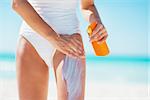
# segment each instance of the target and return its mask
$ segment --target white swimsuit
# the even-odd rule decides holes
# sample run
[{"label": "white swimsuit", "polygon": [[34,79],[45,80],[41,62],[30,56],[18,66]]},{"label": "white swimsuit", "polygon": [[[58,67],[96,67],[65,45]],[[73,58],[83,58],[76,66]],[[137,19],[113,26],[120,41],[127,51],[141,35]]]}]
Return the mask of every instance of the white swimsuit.
[{"label": "white swimsuit", "polygon": [[[79,22],[76,13],[76,9],[78,5],[79,0],[28,0],[29,2],[37,12],[50,27],[53,28],[54,31],[59,34],[66,34],[81,33],[79,26]],[[63,79],[66,80],[67,84],[68,96],[68,100],[76,100],[76,96],[77,98],[80,94],[81,96],[81,78],[80,76],[82,71],[81,69],[82,65],[81,63],[81,59],[77,58],[72,58],[68,56],[65,56],[63,67],[62,66]],[[24,20],[20,29],[20,36],[22,36],[26,38],[33,46],[40,56],[45,62],[48,66],[49,67],[53,67],[53,56],[56,50],[56,48],[54,48],[52,44],[32,29],[28,25]]]}]

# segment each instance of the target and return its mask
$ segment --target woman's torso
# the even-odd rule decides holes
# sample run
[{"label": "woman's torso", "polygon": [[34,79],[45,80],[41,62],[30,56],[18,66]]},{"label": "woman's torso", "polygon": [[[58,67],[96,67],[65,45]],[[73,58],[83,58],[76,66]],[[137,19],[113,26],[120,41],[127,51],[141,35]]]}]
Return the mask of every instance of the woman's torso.
[{"label": "woman's torso", "polygon": [[[44,21],[48,23],[54,30],[55,31],[58,33],[63,34],[70,34],[80,32],[79,26],[79,22],[76,14],[76,9],[78,5],[78,1],[80,0],[28,0],[29,2],[40,16],[42,17]],[[24,20],[21,27],[21,29],[20,33],[22,34],[26,34],[32,32],[34,32],[26,23]]]}]

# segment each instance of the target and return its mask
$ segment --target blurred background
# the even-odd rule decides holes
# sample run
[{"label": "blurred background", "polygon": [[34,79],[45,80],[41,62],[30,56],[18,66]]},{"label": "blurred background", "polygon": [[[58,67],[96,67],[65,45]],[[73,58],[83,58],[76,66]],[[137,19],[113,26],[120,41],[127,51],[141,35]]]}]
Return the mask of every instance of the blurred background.
[{"label": "blurred background", "polygon": [[[77,9],[77,13],[80,21],[80,23],[84,45],[85,46],[87,70],[86,87],[86,95],[85,100],[142,100],[146,100],[150,99],[150,88],[148,83],[150,82],[150,69],[149,65],[150,61],[150,47],[147,45],[150,44],[150,37],[149,30],[150,26],[149,13],[149,8],[150,10],[149,4],[150,0],[95,0],[95,3],[100,15],[103,22],[108,32],[109,36],[107,40],[108,45],[110,50],[110,55],[103,57],[99,57],[95,56],[92,46],[89,41],[88,34],[87,35],[86,30],[88,23],[83,18],[81,14],[80,8]],[[18,100],[18,95],[16,79],[15,58],[16,48],[19,31],[20,26],[22,21],[21,17],[14,12],[11,7],[12,0],[0,0],[0,100]],[[56,87],[54,79],[54,74],[52,69],[50,69],[50,73],[49,96],[49,100],[56,100]]]}]

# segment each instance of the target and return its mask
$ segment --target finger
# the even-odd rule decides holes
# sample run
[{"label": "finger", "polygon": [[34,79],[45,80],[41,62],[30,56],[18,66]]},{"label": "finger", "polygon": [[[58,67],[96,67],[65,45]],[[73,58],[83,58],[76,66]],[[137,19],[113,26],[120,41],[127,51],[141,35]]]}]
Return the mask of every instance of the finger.
[{"label": "finger", "polygon": [[95,36],[90,38],[90,42],[95,41],[100,37],[100,34],[97,33]]},{"label": "finger", "polygon": [[100,33],[106,33],[106,29],[104,27],[103,29],[98,32]]},{"label": "finger", "polygon": [[66,46],[67,43],[68,45],[68,40],[65,38],[63,38],[63,40],[62,38],[60,42],[61,44]]},{"label": "finger", "polygon": [[[68,50],[71,50],[72,53],[77,56],[83,55],[82,51],[83,52],[83,48],[82,48],[82,41],[80,41],[81,40],[81,36],[77,34],[72,35],[73,37],[71,37],[71,39],[70,38],[68,39],[68,37],[67,38],[68,40],[69,40],[69,43],[67,43],[69,45],[67,46]],[[65,44],[65,45],[67,45]],[[79,39],[80,39],[80,40]]]},{"label": "finger", "polygon": [[108,35],[102,38],[103,39],[98,40],[98,44],[101,44],[107,40],[105,39],[109,36]]},{"label": "finger", "polygon": [[71,41],[72,43],[72,47],[76,49],[75,50],[79,52],[79,53],[83,53],[82,52],[81,44],[77,41],[79,40],[72,39]]},{"label": "finger", "polygon": [[106,31],[104,33],[100,34],[100,36],[99,40],[108,35]]},{"label": "finger", "polygon": [[73,55],[78,56],[82,54],[82,51],[80,54],[78,47],[75,51],[72,47],[68,48],[70,49],[70,53],[75,54]]},{"label": "finger", "polygon": [[84,51],[81,53],[73,51],[70,51],[70,53],[77,57],[81,57],[84,56],[85,52],[84,54]]},{"label": "finger", "polygon": [[66,50],[66,55],[67,55],[74,58],[79,57],[75,55],[75,54],[68,50]]},{"label": "finger", "polygon": [[80,48],[80,50],[82,53],[84,48],[83,43],[81,39],[79,40],[78,38],[74,38],[74,42],[76,45],[79,50]]},{"label": "finger", "polygon": [[[67,55],[70,55],[70,51],[66,49],[60,49],[59,51]],[[72,56],[72,55],[71,54],[71,56]]]},{"label": "finger", "polygon": [[77,35],[79,36],[73,37],[73,38],[78,44],[82,46],[82,40],[81,36]]},{"label": "finger", "polygon": [[79,50],[80,49],[75,46],[73,45],[75,44],[71,44],[68,46],[68,50],[69,50],[74,54],[77,56],[79,56],[81,54],[83,53]]},{"label": "finger", "polygon": [[72,56],[70,57],[81,58],[85,58],[85,54],[80,55],[82,54],[78,54],[74,52],[69,52],[68,55]]},{"label": "finger", "polygon": [[[65,39],[65,38],[63,39],[58,43],[60,43],[58,47],[59,51],[63,52],[65,54],[69,54],[70,52],[75,53],[77,52],[72,48],[71,47],[69,42],[68,44],[68,40]],[[77,54],[76,53],[76,55],[77,55]]]},{"label": "finger", "polygon": [[100,40],[105,37],[108,36],[107,32],[105,30],[104,33],[99,35],[99,34],[96,36],[90,39],[90,42],[96,41]]},{"label": "finger", "polygon": [[72,52],[71,54],[77,57],[79,57],[81,54],[78,52]]},{"label": "finger", "polygon": [[[66,36],[67,38],[66,39],[68,39],[66,44],[66,41],[65,41],[62,43],[65,47],[65,49],[74,54],[77,56],[79,56],[80,55],[80,52],[82,53],[81,51],[79,51],[79,49],[78,48],[79,46],[77,44],[73,44],[74,42],[73,43],[72,42],[70,42],[70,40],[72,41],[73,39],[71,39],[69,37]],[[64,36],[65,37],[65,35]],[[69,40],[70,39],[70,40]],[[76,45],[76,46],[75,45]]]},{"label": "finger", "polygon": [[71,36],[71,38],[72,36],[71,41],[74,45],[75,46],[77,47],[75,48],[79,48],[82,52],[82,44],[83,46],[82,42],[81,37],[79,33],[74,33],[76,34],[72,34]]},{"label": "finger", "polygon": [[104,26],[102,24],[98,24],[95,29],[94,29],[92,34],[91,37],[98,33],[101,29],[103,29]]},{"label": "finger", "polygon": [[85,54],[82,55],[78,57],[82,59],[85,58]]},{"label": "finger", "polygon": [[101,29],[95,34],[89,37],[91,38],[95,38],[95,36],[100,34],[106,31],[104,27]]}]

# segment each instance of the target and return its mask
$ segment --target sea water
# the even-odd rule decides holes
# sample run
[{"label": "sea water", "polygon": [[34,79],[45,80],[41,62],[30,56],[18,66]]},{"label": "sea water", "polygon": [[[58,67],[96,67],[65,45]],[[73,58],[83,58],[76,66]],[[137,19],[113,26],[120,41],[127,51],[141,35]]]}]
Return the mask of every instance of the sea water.
[{"label": "sea water", "polygon": [[[119,100],[123,99],[128,98],[127,100],[137,99],[146,100],[148,97],[148,68],[148,64],[150,61],[148,58],[140,58],[122,57],[118,58],[114,57],[103,57],[87,56],[86,59],[86,100],[101,100],[99,99],[110,100],[115,99]],[[15,58],[13,57],[3,57],[4,58],[0,57],[0,95],[1,93],[0,98],[2,100],[17,100],[18,96],[17,84],[16,75],[16,67]],[[53,69],[50,69],[49,93],[49,100],[57,99],[56,98],[57,94],[56,93],[56,88],[55,79],[53,71]]]}]

